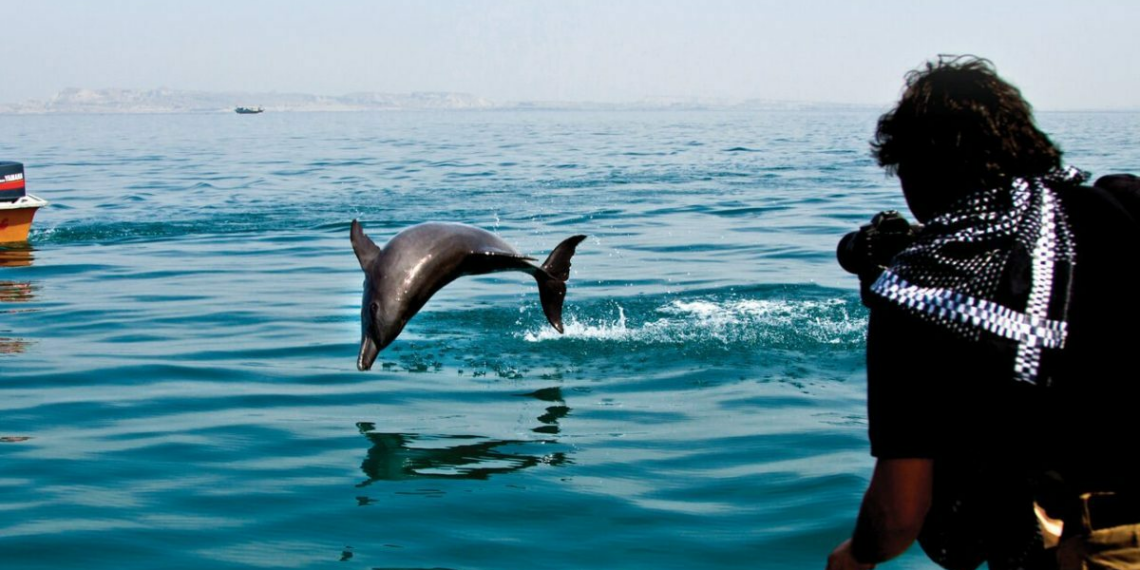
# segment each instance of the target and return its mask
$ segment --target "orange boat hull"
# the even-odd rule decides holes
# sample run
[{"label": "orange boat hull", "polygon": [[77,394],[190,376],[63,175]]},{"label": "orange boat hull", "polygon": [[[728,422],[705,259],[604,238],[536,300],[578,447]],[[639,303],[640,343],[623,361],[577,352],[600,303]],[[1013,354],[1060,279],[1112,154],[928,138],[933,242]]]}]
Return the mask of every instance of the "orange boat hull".
[{"label": "orange boat hull", "polygon": [[34,216],[39,207],[30,207],[11,209],[0,209],[0,243],[26,241],[29,233]]}]

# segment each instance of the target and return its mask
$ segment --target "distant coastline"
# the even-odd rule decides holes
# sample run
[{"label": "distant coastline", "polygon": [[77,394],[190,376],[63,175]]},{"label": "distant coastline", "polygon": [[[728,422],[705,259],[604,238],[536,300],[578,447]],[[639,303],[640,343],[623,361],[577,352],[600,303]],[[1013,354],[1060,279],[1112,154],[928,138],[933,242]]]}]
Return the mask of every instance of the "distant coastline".
[{"label": "distant coastline", "polygon": [[235,107],[252,105],[265,108],[266,113],[440,110],[564,110],[587,111],[684,110],[762,110],[785,111],[824,110],[859,110],[878,109],[873,105],[767,100],[756,99],[737,101],[659,97],[624,103],[540,101],[498,102],[471,94],[443,92],[421,92],[401,94],[383,93],[358,93],[336,96],[289,93],[213,92],[179,90],[164,88],[146,90],[66,88],[50,98],[0,105],[0,114],[98,114],[233,113]]}]

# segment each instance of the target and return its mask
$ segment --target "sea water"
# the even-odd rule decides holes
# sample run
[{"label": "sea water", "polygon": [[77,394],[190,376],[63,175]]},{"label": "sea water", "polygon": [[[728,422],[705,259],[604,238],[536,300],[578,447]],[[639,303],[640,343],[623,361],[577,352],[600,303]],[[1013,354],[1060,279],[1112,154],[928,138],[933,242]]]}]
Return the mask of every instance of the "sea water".
[{"label": "sea water", "polygon": [[[28,190],[54,203],[38,215],[28,246],[0,249],[0,566],[13,569],[448,568],[458,569],[707,568],[816,568],[849,533],[872,465],[865,436],[865,318],[854,279],[833,261],[836,241],[880,210],[906,208],[895,182],[876,166],[868,150],[878,111],[870,110],[799,112],[441,112],[20,116],[0,116],[0,158],[25,162]],[[570,234],[589,234],[574,257],[562,335],[545,323],[533,280],[521,272],[460,279],[438,293],[366,374],[355,370],[362,277],[347,236],[353,218],[381,245],[402,228],[433,219],[485,227],[539,260]],[[1039,119],[1074,164],[1099,174],[1140,170],[1140,113],[1044,113]],[[932,569],[916,546],[892,567]]]}]

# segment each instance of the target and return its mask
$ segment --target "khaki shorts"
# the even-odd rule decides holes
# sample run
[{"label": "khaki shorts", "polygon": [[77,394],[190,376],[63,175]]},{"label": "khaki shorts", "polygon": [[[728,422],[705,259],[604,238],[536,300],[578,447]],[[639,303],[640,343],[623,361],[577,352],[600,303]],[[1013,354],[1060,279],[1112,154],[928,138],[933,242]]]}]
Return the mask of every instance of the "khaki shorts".
[{"label": "khaki shorts", "polygon": [[1081,521],[1066,522],[1066,532],[1071,525],[1081,530],[1073,536],[1064,536],[1056,550],[1060,570],[1140,570],[1140,523],[1118,525],[1100,528],[1095,519],[1095,508],[1090,516],[1089,501],[1094,495],[1086,494],[1081,497],[1082,510]]}]

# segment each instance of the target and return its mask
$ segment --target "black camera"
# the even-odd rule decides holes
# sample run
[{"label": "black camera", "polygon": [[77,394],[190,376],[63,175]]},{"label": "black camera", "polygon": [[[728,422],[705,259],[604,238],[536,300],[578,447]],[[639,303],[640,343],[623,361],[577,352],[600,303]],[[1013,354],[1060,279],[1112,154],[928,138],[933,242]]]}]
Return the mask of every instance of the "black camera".
[{"label": "black camera", "polygon": [[881,212],[873,217],[870,224],[863,225],[858,231],[848,233],[840,240],[837,250],[837,259],[843,269],[864,279],[875,278],[889,265],[892,258],[911,244],[923,226],[916,224],[910,224],[898,211],[890,210]]}]

